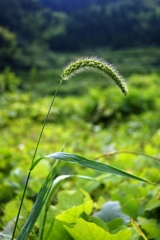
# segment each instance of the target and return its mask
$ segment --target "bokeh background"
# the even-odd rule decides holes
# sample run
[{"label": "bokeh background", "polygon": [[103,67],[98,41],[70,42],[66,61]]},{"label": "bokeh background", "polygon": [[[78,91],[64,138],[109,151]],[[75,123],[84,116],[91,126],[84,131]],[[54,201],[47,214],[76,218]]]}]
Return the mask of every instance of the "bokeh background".
[{"label": "bokeh background", "polygon": [[[0,200],[1,204],[0,213],[0,228],[6,235],[11,235],[13,228],[12,220],[17,214],[18,208],[35,148],[47,111],[60,79],[64,66],[78,57],[89,56],[96,56],[104,59],[115,66],[126,80],[129,90],[128,97],[121,96],[121,92],[109,81],[97,73],[89,72],[78,75],[75,79],[64,82],[59,91],[47,122],[37,153],[37,158],[63,149],[67,152],[78,154],[93,159],[103,154],[107,156],[98,160],[154,182],[160,183],[159,163],[160,155],[160,25],[160,0],[0,0],[0,183]],[[101,173],[79,167],[75,165],[61,163],[58,174],[76,174],[89,176],[95,178],[100,177],[103,181],[91,182],[76,179],[66,180],[61,186],[58,193],[54,196],[52,203],[58,209],[50,217],[72,206],[85,202],[81,189],[87,192],[94,203],[94,210],[98,211],[106,201],[118,201],[124,213],[135,220],[149,240],[159,240],[160,232],[160,186],[149,185],[109,174],[101,178]],[[24,203],[22,216],[28,216],[40,188],[51,168],[52,164],[49,160],[43,160],[36,167],[31,175]],[[33,232],[37,234],[39,227],[38,223]],[[135,236],[134,240],[139,240],[143,238]],[[122,222],[122,228],[129,228]],[[79,201],[75,196],[81,196]],[[30,239],[35,239],[34,233]],[[72,240],[71,236],[65,239]],[[109,155],[115,151],[115,155]],[[68,231],[61,225],[64,231]],[[65,204],[63,198],[67,199]]]}]

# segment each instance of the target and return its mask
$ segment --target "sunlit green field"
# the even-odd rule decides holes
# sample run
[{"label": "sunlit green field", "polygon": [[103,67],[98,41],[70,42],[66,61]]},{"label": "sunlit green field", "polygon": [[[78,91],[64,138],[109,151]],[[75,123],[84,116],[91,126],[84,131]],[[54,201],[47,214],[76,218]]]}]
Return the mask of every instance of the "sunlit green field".
[{"label": "sunlit green field", "polygon": [[[89,55],[102,57],[114,65],[126,78],[130,94],[125,98],[116,87],[97,73],[85,73],[65,82],[61,88],[52,109],[40,143],[37,158],[56,152],[62,151],[77,154],[119,168],[155,183],[160,183],[160,152],[160,94],[159,90],[160,82],[159,64],[160,60],[160,49],[150,49],[146,50],[134,49],[129,51],[109,52],[100,49],[93,52],[81,53],[81,56]],[[159,215],[160,205],[160,186],[149,184],[109,174],[105,174],[90,169],[86,169],[75,164],[61,163],[58,171],[59,175],[69,174],[90,176],[98,181],[91,181],[86,179],[72,178],[63,181],[53,197],[48,222],[52,216],[56,216],[55,224],[51,232],[52,239],[64,239],[64,233],[67,240],[78,239],[67,227],[71,223],[81,224],[83,220],[94,223],[113,234],[121,230],[131,229],[133,235],[126,239],[149,239],[160,240],[160,219]],[[60,78],[62,67],[72,60],[80,55],[80,53],[71,54],[56,56],[57,62],[52,68],[41,71],[34,69],[27,73],[19,73],[21,88],[13,88],[8,92],[2,92],[0,96],[0,171],[1,187],[0,191],[1,211],[1,227],[7,235],[11,233],[7,226],[17,214],[18,207],[33,154],[47,111]],[[48,160],[42,160],[32,172],[22,212],[21,226],[28,215],[36,198],[37,194],[51,167],[52,162]],[[98,212],[104,204],[111,201],[115,208],[109,212],[105,207],[104,214],[100,214],[103,221],[92,218],[94,214]],[[33,237],[39,227],[39,222],[37,222],[33,234],[30,239],[37,239]],[[84,211],[76,210],[84,203]],[[120,210],[116,209],[116,200],[120,205]],[[47,239],[47,225],[43,239]],[[136,224],[131,219],[138,223],[141,229],[136,228]],[[112,217],[104,219],[105,211],[107,216],[111,215]],[[56,229],[56,225],[60,228],[60,232]],[[73,208],[76,213],[73,218]],[[118,216],[114,217],[115,212]]]}]

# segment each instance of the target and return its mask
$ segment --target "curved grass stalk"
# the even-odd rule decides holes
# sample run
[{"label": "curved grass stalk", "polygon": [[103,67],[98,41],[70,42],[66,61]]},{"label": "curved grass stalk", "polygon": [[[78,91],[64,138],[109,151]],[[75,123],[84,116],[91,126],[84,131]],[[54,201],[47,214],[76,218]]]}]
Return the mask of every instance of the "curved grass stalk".
[{"label": "curved grass stalk", "polygon": [[115,82],[125,95],[127,95],[128,91],[125,81],[121,75],[119,74],[115,68],[103,60],[99,59],[96,57],[88,57],[84,58],[81,58],[71,63],[65,68],[64,69],[62,77],[63,80],[67,80],[76,75],[82,72],[89,70],[91,70],[99,72],[107,77],[109,77]]},{"label": "curved grass stalk", "polygon": [[134,228],[137,232],[144,240],[148,240],[148,239],[142,231],[136,221],[133,220],[135,219],[131,219],[131,222]]},{"label": "curved grass stalk", "polygon": [[[35,164],[35,160],[38,149],[46,123],[55,99],[59,90],[63,80],[67,80],[71,78],[73,76],[81,72],[88,70],[92,70],[97,71],[108,77],[110,77],[117,85],[122,91],[126,96],[128,91],[124,80],[116,70],[109,64],[102,60],[95,57],[88,57],[86,58],[81,58],[73,62],[66,67],[63,71],[62,78],[59,84],[55,93],[52,101],[49,108],[45,119],[38,139],[33,156],[31,163],[31,164],[27,178],[22,197],[21,201],[16,220],[11,240],[13,240],[17,226],[22,206],[26,191],[28,184],[30,178],[31,172],[38,162],[36,163]],[[18,239],[22,239],[20,235]],[[23,238],[23,233],[22,236]]]},{"label": "curved grass stalk", "polygon": [[19,221],[20,214],[22,207],[25,195],[27,188],[31,173],[32,169],[32,167],[34,163],[38,149],[43,132],[46,124],[52,107],[58,92],[62,83],[62,81],[60,81],[60,82],[55,93],[49,108],[45,119],[39,136],[35,149],[31,164],[27,177],[23,192],[20,204],[17,215],[14,228],[13,231],[11,240],[13,240],[15,235],[16,230],[18,223],[18,219]]}]

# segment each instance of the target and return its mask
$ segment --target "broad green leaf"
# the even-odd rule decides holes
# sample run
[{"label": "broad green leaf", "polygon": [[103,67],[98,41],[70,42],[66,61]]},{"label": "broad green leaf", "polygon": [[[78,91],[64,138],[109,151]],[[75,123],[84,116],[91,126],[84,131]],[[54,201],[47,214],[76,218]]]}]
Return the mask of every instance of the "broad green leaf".
[{"label": "broad green leaf", "polygon": [[130,238],[132,234],[132,232],[128,229],[123,230],[115,234],[111,234],[95,224],[96,223],[91,223],[79,218],[77,221],[76,225],[72,228],[70,228],[66,226],[65,227],[69,233],[74,239],[79,240],[118,240],[130,240]]},{"label": "broad green leaf", "polygon": [[55,208],[52,206],[51,206],[48,211],[48,212],[44,229],[43,234],[43,240],[54,240],[52,239],[61,240],[71,240],[71,238],[69,234],[65,228],[64,229],[64,224],[67,224],[62,221],[55,219]]},{"label": "broad green leaf", "polygon": [[65,223],[61,221],[57,220],[56,221],[55,219],[54,224],[52,228],[47,227],[47,229],[44,229],[48,232],[47,236],[45,233],[43,240],[72,240],[71,236],[70,235],[66,229],[65,229],[64,225]]},{"label": "broad green leaf", "polygon": [[107,225],[110,231],[111,232],[117,229],[121,226],[123,226],[124,223],[122,218],[116,218],[107,223]]},{"label": "broad green leaf", "polygon": [[152,210],[157,208],[160,207],[160,200],[156,198],[152,198],[150,202],[145,206],[145,210],[148,211],[152,211]]},{"label": "broad green leaf", "polygon": [[127,181],[123,181],[122,183],[121,181],[120,187],[117,188],[115,184],[115,186],[110,193],[110,197],[111,199],[115,199],[119,201],[123,207],[123,211],[132,218],[135,219],[139,216],[139,212],[142,212],[143,210],[142,200],[144,196],[147,196],[149,189],[148,187],[150,187],[154,188],[154,186],[148,185],[145,187],[139,182],[135,182],[129,185]]},{"label": "broad green leaf", "polygon": [[[109,232],[109,228],[107,224],[101,219],[93,216],[89,216],[89,221],[96,224],[98,226],[102,228],[106,231]],[[123,220],[122,223],[123,225]],[[86,218],[85,220],[87,220]]]},{"label": "broad green leaf", "polygon": [[146,230],[144,231],[146,232],[149,239],[153,239],[160,236],[160,228],[156,220],[157,219],[147,219],[142,217],[138,217],[138,224],[141,226],[142,230]]},{"label": "broad green leaf", "polygon": [[[58,203],[54,209],[50,207],[50,208],[47,212],[47,218],[45,223],[45,227],[43,233],[43,238],[44,236],[48,237],[46,238],[47,240],[49,235],[50,237],[50,233],[52,230],[54,225],[55,217],[59,211],[62,212],[62,210],[65,210],[74,206],[77,206],[85,202],[85,203],[91,199],[89,194],[83,190],[63,190],[65,191],[60,191],[58,194]],[[95,179],[89,177],[77,175],[61,175],[63,176],[58,176],[54,181],[51,191],[51,197],[53,196],[52,191],[54,189],[53,194],[55,190],[60,184],[62,180],[69,178],[82,178],[94,181]],[[70,211],[67,216],[67,218],[72,217],[73,219],[73,215],[75,214],[75,211],[72,215]],[[88,211],[88,204],[87,207],[87,213]],[[50,202],[49,200],[49,204],[50,206]],[[66,223],[66,219],[65,217],[65,221]]]},{"label": "broad green leaf", "polygon": [[93,200],[92,202],[91,200],[87,202],[78,206],[75,206],[63,212],[63,213],[56,216],[56,219],[60,220],[64,222],[71,223],[75,223],[78,217],[83,213],[85,213],[89,215],[92,211],[93,207]]},{"label": "broad green leaf", "polygon": [[58,159],[62,161],[79,164],[80,165],[84,167],[85,167],[100,171],[118,175],[125,177],[126,177],[137,180],[149,183],[151,183],[151,182],[144,179],[128,173],[124,171],[108,165],[106,164],[100,163],[95,161],[89,160],[81,156],[73,154],[70,154],[62,152],[58,152],[45,156],[46,158],[57,159]]},{"label": "broad green leaf", "polygon": [[42,179],[46,177],[48,174],[50,170],[50,166],[49,161],[48,163],[46,159],[45,161],[43,161],[39,162],[39,163],[36,167],[32,172],[32,178],[38,177]]},{"label": "broad green leaf", "polygon": [[[4,212],[7,214],[4,215],[4,219],[7,223],[8,222],[12,219],[16,217],[17,213],[17,210],[19,206],[19,202],[15,199],[15,200],[10,201],[6,204],[4,208]],[[24,198],[24,203],[23,208],[21,212],[21,216],[23,216],[25,218],[26,213],[31,211],[33,204],[31,200],[25,199]]]},{"label": "broad green leaf", "polygon": [[126,215],[122,212],[120,204],[118,201],[108,201],[110,202],[106,202],[98,212],[94,214],[95,217],[99,217],[100,218],[105,222],[109,222],[114,219],[119,218],[123,219],[124,223],[126,223],[130,222],[130,220],[129,216]]},{"label": "broad green leaf", "polygon": [[151,211],[155,209],[160,207],[160,187],[157,187],[152,190],[151,195],[149,200],[145,206],[145,211]]},{"label": "broad green leaf", "polygon": [[[74,206],[77,206],[84,203],[85,202],[91,200],[91,199],[90,195],[81,189],[77,189],[73,190],[63,190],[59,192],[57,197],[58,199],[58,203],[55,208],[61,211],[66,210]],[[91,178],[88,179],[93,181],[93,179],[89,179]],[[89,195],[86,195],[87,194]]]},{"label": "broad green leaf", "polygon": [[62,211],[66,210],[74,206],[77,206],[84,203],[84,197],[83,195],[80,191],[76,190],[63,190],[59,192],[57,197],[58,199],[58,201],[57,208]]}]

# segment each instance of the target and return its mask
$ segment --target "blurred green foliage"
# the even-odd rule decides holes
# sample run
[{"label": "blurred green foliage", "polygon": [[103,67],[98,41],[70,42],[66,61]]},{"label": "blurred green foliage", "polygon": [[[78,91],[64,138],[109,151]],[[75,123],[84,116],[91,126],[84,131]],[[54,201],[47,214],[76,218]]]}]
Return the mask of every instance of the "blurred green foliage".
[{"label": "blurred green foliage", "polygon": [[3,69],[9,65],[14,66],[14,64],[16,60],[16,52],[18,49],[18,45],[17,38],[16,34],[12,32],[6,28],[0,26],[0,69]]},{"label": "blurred green foliage", "polygon": [[[56,63],[55,51],[62,52],[92,50],[92,56],[96,48],[117,49],[139,47],[154,47],[159,46],[160,40],[159,34],[160,28],[160,4],[159,0],[129,0],[125,1],[121,0],[107,1],[81,1],[71,2],[68,0],[67,5],[65,0],[56,1],[30,0],[0,0],[0,50],[1,70],[8,66],[17,70],[24,68],[28,70],[34,66],[38,68],[49,68],[51,63]],[[154,65],[159,66],[160,60],[155,60]],[[124,61],[122,57],[119,62]]]},{"label": "blurred green foliage", "polygon": [[[160,128],[159,117],[160,95],[157,90],[159,86],[159,72],[145,75],[131,75],[128,79],[130,94],[124,98],[114,87],[101,80],[99,85],[96,84],[97,76],[91,89],[87,87],[78,95],[65,96],[69,91],[65,83],[61,93],[57,98],[48,120],[37,156],[42,156],[53,152],[61,151],[63,145],[65,152],[73,152],[93,159],[99,155],[118,150],[140,151],[155,156],[159,157],[159,146]],[[84,179],[77,179],[73,178],[66,180],[62,183],[58,193],[53,197],[45,229],[44,236],[48,234],[49,223],[56,217],[55,224],[50,234],[60,236],[64,234],[70,239],[75,230],[83,223],[89,227],[88,223],[93,223],[111,234],[115,233],[119,234],[120,230],[130,229],[136,240],[140,237],[132,225],[126,225],[123,221],[116,218],[106,223],[99,219],[95,219],[90,212],[80,213],[81,205],[87,206],[91,200],[90,208],[93,213],[98,212],[107,201],[118,201],[121,211],[136,221],[149,239],[158,239],[159,233],[159,198],[160,190],[159,186],[148,185],[108,174],[104,175],[98,172],[76,166],[62,163],[58,174],[72,174],[87,175],[99,181],[88,181]],[[45,88],[42,81],[38,82],[39,88],[43,89],[44,93],[37,94],[35,90],[39,73],[34,67],[30,74],[31,84],[36,85],[27,92],[18,89],[19,78],[12,72],[5,70],[1,77],[6,74],[11,80],[10,91],[2,91],[0,97],[1,110],[0,121],[1,136],[0,141],[0,171],[1,191],[0,200],[2,205],[1,216],[1,226],[9,235],[8,225],[16,213],[9,210],[18,204],[17,198],[21,197],[34,148],[52,96],[45,96]],[[113,157],[109,156],[98,161],[100,161],[114,166],[154,182],[159,182],[159,162],[152,160],[140,155],[129,155],[124,153]],[[48,160],[43,160],[32,173],[23,209],[22,216],[27,216],[41,186],[50,170],[52,163]],[[80,76],[72,81],[86,85],[86,81],[90,81],[91,75]],[[68,219],[73,218],[74,213],[73,230],[69,224]],[[35,233],[40,226],[37,221],[35,228]],[[56,225],[62,230],[57,232]],[[70,92],[74,92],[74,83]],[[155,232],[151,231],[154,226]],[[19,220],[23,222],[23,217]]]},{"label": "blurred green foliage", "polygon": [[[60,77],[62,67],[71,60],[82,55],[99,55],[115,65],[125,77],[128,77],[129,95],[124,99],[114,87],[104,81],[103,77],[95,74],[83,74],[70,81],[63,84],[50,115],[43,136],[38,153],[38,157],[53,152],[60,151],[64,147],[65,152],[74,152],[89,158],[94,158],[100,155],[120,150],[141,151],[159,158],[160,138],[160,95],[159,91],[160,39],[160,0],[129,0],[73,1],[68,1],[62,0],[56,1],[44,0],[0,0],[0,135],[0,200],[1,204],[0,215],[0,230],[4,228],[4,233],[10,234],[13,228],[11,219],[15,217],[26,179],[34,149],[48,108]],[[96,219],[92,213],[100,212],[105,203],[111,201],[118,202],[121,212],[132,218],[137,222],[148,239],[159,240],[160,219],[159,215],[160,203],[160,190],[159,186],[148,185],[108,174],[104,175],[78,166],[62,163],[58,174],[72,174],[87,175],[99,181],[92,181],[72,178],[63,182],[57,194],[53,197],[44,234],[47,240],[49,224],[56,217],[54,227],[50,233],[51,239],[56,234],[59,239],[72,239],[76,237],[77,230],[86,227],[86,232],[94,222],[95,233],[104,230],[110,233],[122,234],[121,238],[131,234],[134,240],[141,240],[133,224],[126,225],[121,217],[106,223],[101,219]],[[108,156],[98,161],[110,163],[117,167],[151,181],[159,183],[159,162],[152,160],[140,155],[129,155],[124,153],[120,155]],[[50,170],[52,163],[48,160],[43,160],[32,173],[19,225],[21,227],[35,200],[38,191]],[[40,223],[37,222],[34,230],[36,234]],[[87,207],[90,211],[81,211]],[[72,219],[72,224],[68,223],[68,219]],[[129,48],[127,51],[121,48]]]},{"label": "blurred green foliage", "polygon": [[11,72],[9,68],[6,68],[2,74],[0,74],[0,93],[3,94],[7,92],[14,92],[12,91],[17,90],[18,87],[20,83],[20,80],[18,76],[15,76],[17,75],[13,72]]}]

